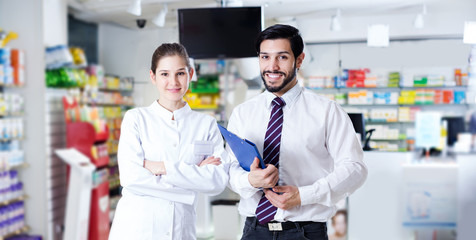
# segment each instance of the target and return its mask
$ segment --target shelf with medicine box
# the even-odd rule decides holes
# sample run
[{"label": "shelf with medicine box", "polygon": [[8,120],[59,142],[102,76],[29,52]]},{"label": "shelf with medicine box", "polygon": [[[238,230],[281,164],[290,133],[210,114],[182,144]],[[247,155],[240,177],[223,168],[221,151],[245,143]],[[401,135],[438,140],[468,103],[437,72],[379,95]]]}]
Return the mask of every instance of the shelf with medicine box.
[{"label": "shelf with medicine box", "polygon": [[354,112],[363,113],[366,118],[366,130],[375,129],[369,143],[372,149],[387,151],[406,151],[413,148],[415,127],[414,123],[417,112],[429,110],[434,111],[441,112],[442,116],[453,116],[466,112],[469,108],[469,104],[466,103],[466,87],[462,86],[455,86],[443,87],[421,87],[375,88],[345,88],[330,90],[312,90],[338,102],[348,112]]},{"label": "shelf with medicine box", "polygon": [[225,66],[225,60],[196,60],[194,65],[195,67],[195,76],[196,80],[192,80],[188,90],[184,97],[184,99],[192,109],[212,116],[216,118],[218,122],[225,122],[225,107],[223,103],[224,84],[223,84],[225,73],[224,74]]},{"label": "shelf with medicine box", "polygon": [[29,166],[25,163],[24,154],[22,147],[22,143],[24,139],[24,98],[17,90],[23,88],[25,81],[25,76],[24,51],[19,49],[4,48],[0,47],[0,181],[2,185],[0,193],[0,217],[3,221],[0,225],[0,240],[30,231],[25,222],[25,200],[28,198],[24,191],[23,182],[21,181],[19,171]]},{"label": "shelf with medicine box", "polygon": [[93,173],[92,179],[93,185],[91,196],[91,200],[89,228],[89,239],[95,239],[100,235],[109,231],[109,190],[108,171],[107,166],[109,162],[109,156],[106,142],[109,137],[109,128],[104,119],[101,109],[94,107],[82,106],[80,107],[76,99],[70,96],[66,96],[62,98],[66,125],[66,142],[68,148],[74,148],[89,158],[90,162],[96,166],[96,170]]}]

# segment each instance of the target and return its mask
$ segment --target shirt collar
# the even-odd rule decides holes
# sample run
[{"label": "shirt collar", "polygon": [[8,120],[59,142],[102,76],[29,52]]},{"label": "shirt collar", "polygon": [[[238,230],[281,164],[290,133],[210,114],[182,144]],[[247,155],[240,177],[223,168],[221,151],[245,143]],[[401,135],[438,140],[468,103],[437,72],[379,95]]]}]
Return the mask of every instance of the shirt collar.
[{"label": "shirt collar", "polygon": [[[303,88],[297,82],[297,84],[281,96],[281,97],[286,104],[284,108],[286,108],[291,107],[301,92],[302,92]],[[265,91],[266,102],[266,106],[271,109],[273,107],[272,102],[276,97],[277,96],[268,91]]]},{"label": "shirt collar", "polygon": [[160,116],[161,117],[168,120],[172,120],[173,115],[175,120],[179,120],[184,118],[188,113],[192,111],[190,107],[186,101],[184,106],[185,107],[183,107],[172,112],[171,112],[159,104],[158,101],[154,101],[151,106],[151,107],[155,108]]}]

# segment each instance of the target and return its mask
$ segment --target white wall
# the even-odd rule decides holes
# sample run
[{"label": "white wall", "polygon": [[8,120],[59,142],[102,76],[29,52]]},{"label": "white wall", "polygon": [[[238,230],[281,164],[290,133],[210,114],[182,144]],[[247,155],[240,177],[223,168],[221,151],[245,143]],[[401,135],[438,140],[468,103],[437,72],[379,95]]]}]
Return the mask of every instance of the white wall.
[{"label": "white wall", "polygon": [[68,23],[67,18],[67,2],[64,0],[44,0],[43,11],[43,25],[44,33],[43,35],[44,39],[44,43],[46,47],[54,46],[62,44],[67,44],[68,40],[67,39],[67,27]]},{"label": "white wall", "polygon": [[463,33],[464,21],[476,21],[476,15],[473,10],[476,9],[476,1],[441,1],[441,6],[437,9],[428,8],[428,12],[424,18],[425,25],[423,29],[415,29],[413,26],[413,21],[417,13],[409,13],[403,9],[406,13],[402,14],[393,14],[366,16],[354,16],[357,14],[343,12],[342,10],[341,21],[342,30],[338,32],[334,32],[330,31],[330,18],[323,18],[297,17],[297,24],[302,33],[303,37],[306,42],[338,41],[349,40],[366,40],[367,34],[367,26],[371,24],[388,24],[390,27],[390,38],[409,37],[442,36],[462,36]]},{"label": "white wall", "polygon": [[45,94],[44,65],[43,24],[43,12],[42,12],[44,1],[36,0],[25,0],[21,1],[13,0],[2,0],[0,3],[0,25],[4,30],[17,32],[19,36],[18,40],[13,40],[8,46],[18,48],[25,50],[26,61],[25,63],[26,75],[26,83],[25,87],[19,90],[25,100],[25,115],[24,113],[26,137],[23,143],[23,147],[25,154],[25,159],[29,166],[28,168],[20,170],[20,177],[24,184],[24,189],[29,198],[25,200],[26,208],[26,224],[31,227],[30,233],[43,235],[46,238],[47,228],[46,175],[46,155],[45,151],[46,147],[45,139],[44,98]]},{"label": "white wall", "polygon": [[317,75],[325,73],[333,74],[337,74],[339,60],[342,60],[342,68],[370,68],[370,70],[381,69],[387,69],[397,71],[420,68],[423,69],[445,67],[450,68],[451,72],[455,67],[466,67],[468,63],[468,57],[472,46],[463,43],[461,38],[456,40],[430,40],[418,41],[390,42],[389,47],[383,48],[367,47],[365,43],[320,44],[310,45],[306,45],[307,51],[306,58],[312,59],[308,64],[303,66],[300,70],[307,76]]},{"label": "white wall", "polygon": [[176,29],[172,28],[155,29],[149,30],[141,29],[133,30],[109,24],[99,24],[99,63],[104,66],[105,72],[121,76],[134,76],[135,82],[133,97],[137,106],[147,106],[159,97],[156,88],[150,83],[149,72],[152,54],[159,45],[166,42],[178,42],[178,33]]}]

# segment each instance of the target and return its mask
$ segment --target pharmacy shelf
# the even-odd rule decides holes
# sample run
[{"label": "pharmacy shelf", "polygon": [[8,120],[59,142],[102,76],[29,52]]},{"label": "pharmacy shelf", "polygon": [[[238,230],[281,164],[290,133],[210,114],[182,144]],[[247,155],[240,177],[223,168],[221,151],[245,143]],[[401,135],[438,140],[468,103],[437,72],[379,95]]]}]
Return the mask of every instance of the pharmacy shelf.
[{"label": "pharmacy shelf", "polygon": [[469,104],[465,103],[457,104],[452,103],[454,104],[341,104],[341,106],[346,107],[430,107],[449,106],[458,106],[469,107]]},{"label": "pharmacy shelf", "polygon": [[121,89],[105,88],[99,88],[98,91],[107,92],[122,92],[120,93],[127,92],[131,92],[134,90],[132,89]]},{"label": "pharmacy shelf", "polygon": [[0,202],[0,207],[9,205],[16,202],[23,201],[29,197],[26,195],[21,195],[23,196],[19,196],[19,197],[4,201]]},{"label": "pharmacy shelf", "polygon": [[24,169],[29,167],[30,166],[29,164],[24,162],[25,163],[22,163],[18,165],[9,166],[9,169],[13,170]]},{"label": "pharmacy shelf", "polygon": [[130,104],[110,103],[105,103],[89,102],[82,102],[79,104],[85,104],[91,106],[104,106],[121,107],[132,107],[136,106],[134,104]]},{"label": "pharmacy shelf", "polygon": [[17,137],[13,138],[0,138],[0,142],[8,142],[16,140],[21,141],[25,139],[23,137],[19,138],[15,138]]},{"label": "pharmacy shelf", "polygon": [[5,240],[9,238],[13,237],[17,235],[23,234],[28,232],[31,229],[27,226],[26,226],[22,227],[22,228],[18,230],[8,234],[2,237],[0,237],[0,240]]},{"label": "pharmacy shelf", "polygon": [[415,124],[415,122],[413,121],[385,121],[381,120],[383,121],[376,120],[366,119],[366,124],[373,124],[371,125],[380,124]]},{"label": "pharmacy shelf", "polygon": [[328,88],[317,88],[305,87],[308,89],[315,91],[344,91],[363,90],[407,90],[428,89],[434,89],[438,90],[438,89],[459,90],[467,90],[468,86],[400,86],[398,87],[356,87]]},{"label": "pharmacy shelf", "polygon": [[406,140],[406,138],[404,139],[397,138],[395,139],[377,139],[371,138],[370,141],[399,141]]}]

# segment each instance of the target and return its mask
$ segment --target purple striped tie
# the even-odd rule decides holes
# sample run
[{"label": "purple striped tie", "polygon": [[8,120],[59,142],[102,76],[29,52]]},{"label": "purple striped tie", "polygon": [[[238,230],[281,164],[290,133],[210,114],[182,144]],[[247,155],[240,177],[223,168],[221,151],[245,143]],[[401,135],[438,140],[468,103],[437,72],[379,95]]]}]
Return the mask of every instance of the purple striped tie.
[{"label": "purple striped tie", "polygon": [[[265,137],[263,155],[265,164],[273,164],[279,169],[279,159],[281,136],[283,121],[283,112],[282,107],[284,107],[285,103],[281,98],[277,97],[273,100],[273,108],[271,113],[269,122]],[[256,210],[256,216],[260,224],[265,224],[274,219],[274,215],[276,214],[277,208],[270,203],[263,193]]]}]

